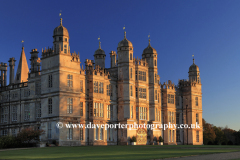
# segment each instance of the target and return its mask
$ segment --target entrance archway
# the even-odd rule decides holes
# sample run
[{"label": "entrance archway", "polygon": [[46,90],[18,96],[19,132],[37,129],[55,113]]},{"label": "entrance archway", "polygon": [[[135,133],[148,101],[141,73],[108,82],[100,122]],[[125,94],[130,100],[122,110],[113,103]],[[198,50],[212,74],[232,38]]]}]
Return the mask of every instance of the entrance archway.
[{"label": "entrance archway", "polygon": [[146,145],[147,143],[147,133],[146,129],[142,128],[139,128],[137,132],[137,144],[142,145]]}]

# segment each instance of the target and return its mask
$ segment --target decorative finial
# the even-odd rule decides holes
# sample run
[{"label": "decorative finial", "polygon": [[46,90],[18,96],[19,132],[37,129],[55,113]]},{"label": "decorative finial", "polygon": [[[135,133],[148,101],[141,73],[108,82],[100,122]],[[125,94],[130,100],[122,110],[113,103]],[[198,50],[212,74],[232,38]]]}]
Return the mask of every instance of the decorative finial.
[{"label": "decorative finial", "polygon": [[193,64],[195,64],[194,54],[192,55],[193,59]]},{"label": "decorative finial", "polygon": [[59,17],[61,17],[61,14],[62,10],[60,10]]},{"label": "decorative finial", "polygon": [[150,37],[150,32],[148,36],[149,40],[149,47],[150,45],[150,40],[151,42]]},{"label": "decorative finial", "polygon": [[60,20],[60,25],[62,25],[62,19],[61,17],[62,13],[61,15],[62,10],[61,9],[59,14]]},{"label": "decorative finial", "polygon": [[100,37],[100,35],[98,39],[99,41],[99,49],[101,49],[101,46]]},{"label": "decorative finial", "polygon": [[124,39],[126,39],[126,35],[125,26],[125,24],[123,28],[124,32]]},{"label": "decorative finial", "polygon": [[24,40],[21,41],[22,45],[22,48],[24,48]]}]

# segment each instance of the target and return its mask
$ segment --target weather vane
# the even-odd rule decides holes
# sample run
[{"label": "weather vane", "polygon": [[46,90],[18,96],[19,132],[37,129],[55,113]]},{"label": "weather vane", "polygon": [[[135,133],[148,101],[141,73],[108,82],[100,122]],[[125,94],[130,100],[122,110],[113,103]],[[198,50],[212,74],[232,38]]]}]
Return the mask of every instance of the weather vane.
[{"label": "weather vane", "polygon": [[22,40],[21,43],[22,43],[22,47],[24,47],[24,40]]},{"label": "weather vane", "polygon": [[100,35],[98,39],[99,43],[99,50],[101,47],[100,37]]},{"label": "weather vane", "polygon": [[62,10],[60,10],[59,17],[61,17],[61,14]]},{"label": "weather vane", "polygon": [[193,58],[193,63],[195,63],[194,54],[194,52],[192,56]]},{"label": "weather vane", "polygon": [[61,9],[59,14],[60,20],[60,25],[62,25],[62,19],[61,17],[62,13],[61,15],[62,10]]},{"label": "weather vane", "polygon": [[126,40],[126,35],[125,26],[125,24],[123,28],[124,32],[124,37]]},{"label": "weather vane", "polygon": [[150,32],[148,36],[149,42],[149,46],[150,44]]}]

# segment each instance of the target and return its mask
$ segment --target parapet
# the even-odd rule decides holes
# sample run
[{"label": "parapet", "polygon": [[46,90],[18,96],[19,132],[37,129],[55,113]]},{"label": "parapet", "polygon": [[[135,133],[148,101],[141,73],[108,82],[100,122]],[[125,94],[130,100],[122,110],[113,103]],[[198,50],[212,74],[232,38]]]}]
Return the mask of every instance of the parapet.
[{"label": "parapet", "polygon": [[14,84],[6,86],[0,87],[0,91],[5,91],[15,89],[26,87],[28,86],[28,82],[21,82],[23,83]]},{"label": "parapet", "polygon": [[42,58],[46,58],[51,56],[56,55],[56,51],[55,53],[54,50],[51,48],[46,49],[46,47],[44,51],[42,48]]},{"label": "parapet", "polygon": [[134,56],[133,61],[134,64],[135,62],[135,65],[140,66],[148,66],[148,64],[146,60],[147,59],[138,59],[137,57],[137,60]]},{"label": "parapet", "polygon": [[80,62],[80,58],[79,54],[80,53],[76,54],[75,50],[74,53],[71,54],[72,58],[72,61],[76,62]]},{"label": "parapet", "polygon": [[197,82],[198,84],[197,80],[191,80],[191,81],[187,79],[188,80],[184,79],[181,79],[183,80],[179,80],[178,83],[178,87],[185,87],[192,86],[196,86]]},{"label": "parapet", "polygon": [[164,90],[171,89],[169,90],[174,90],[175,92],[175,87],[174,83],[171,82],[171,80],[167,80],[169,81],[163,83],[162,85],[161,83],[161,89]]}]

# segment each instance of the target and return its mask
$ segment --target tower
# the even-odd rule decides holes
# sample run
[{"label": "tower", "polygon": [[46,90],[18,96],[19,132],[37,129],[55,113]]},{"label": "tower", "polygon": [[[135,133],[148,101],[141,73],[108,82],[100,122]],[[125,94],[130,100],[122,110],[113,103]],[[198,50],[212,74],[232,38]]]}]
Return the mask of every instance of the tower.
[{"label": "tower", "polygon": [[[79,123],[80,114],[79,107],[80,99],[83,95],[80,94],[80,84],[82,84],[86,81],[82,81],[84,76],[79,72],[84,73],[80,68],[80,61],[79,54],[74,53],[70,53],[69,40],[69,35],[68,31],[62,24],[62,17],[60,20],[60,25],[54,29],[53,34],[53,41],[54,49],[49,48],[42,51],[41,89],[41,105],[46,107],[46,111],[41,114],[43,118],[48,118],[47,122],[43,122],[41,127],[45,127],[47,129],[54,127],[57,121],[62,121],[63,123],[67,123],[63,117],[68,117],[70,122],[74,121],[72,117],[79,117],[75,120]],[[67,140],[68,139],[72,139],[72,131],[70,134],[67,129],[65,130],[58,131],[54,134],[49,134],[42,138],[44,139],[61,139],[60,145],[65,145]],[[31,58],[36,58],[36,51],[33,51]],[[31,67],[35,72],[36,68],[35,65]],[[73,109],[77,107],[79,109]]]},{"label": "tower", "polygon": [[[130,107],[134,107],[134,99],[132,94],[131,96],[131,92],[135,87],[134,79],[132,75],[133,74],[135,69],[133,63],[133,46],[131,42],[126,38],[126,32],[124,29],[124,39],[118,43],[117,51],[118,55],[118,105],[118,113],[121,113],[118,115],[118,119],[120,123],[126,123],[124,124],[132,123],[130,119]],[[119,138],[123,137],[121,144],[127,144],[127,138],[129,135],[129,131],[126,129],[120,129],[118,134]]]},{"label": "tower", "polygon": [[159,84],[160,78],[158,74],[157,61],[157,51],[151,46],[150,41],[150,35],[149,37],[149,43],[147,47],[148,48],[145,48],[142,54],[142,58],[147,61],[149,69],[148,68],[149,84],[149,104],[150,108],[151,120],[153,120],[153,122],[156,118],[154,113],[155,113],[156,108],[161,107],[161,99],[160,97],[161,89]]},{"label": "tower", "polygon": [[188,124],[188,126],[194,125],[193,126],[195,127],[189,127],[185,129],[184,130],[183,144],[197,145],[201,145],[203,144],[203,140],[202,115],[202,92],[199,67],[196,65],[194,60],[193,58],[193,63],[189,68],[189,79],[188,81],[182,80],[179,81],[179,91],[181,92],[182,96],[183,119],[183,124]]}]

